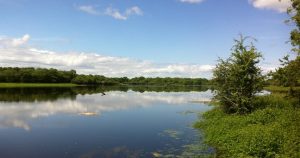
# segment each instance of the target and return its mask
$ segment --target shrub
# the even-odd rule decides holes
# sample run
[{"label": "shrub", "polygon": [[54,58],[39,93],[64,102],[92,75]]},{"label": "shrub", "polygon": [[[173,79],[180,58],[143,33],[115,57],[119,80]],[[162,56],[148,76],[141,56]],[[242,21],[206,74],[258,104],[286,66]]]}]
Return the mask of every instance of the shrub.
[{"label": "shrub", "polygon": [[251,105],[253,105],[253,101],[254,95],[258,92],[262,90],[263,77],[261,73],[261,69],[256,65],[260,62],[261,55],[252,44],[246,47],[244,43],[247,38],[243,38],[242,35],[240,40],[235,40],[235,43],[231,57],[225,60],[220,59],[213,72],[214,77],[213,80],[216,86],[216,94],[215,99],[219,100],[222,106],[223,110],[227,113],[238,113],[242,114],[251,112],[255,108]]}]

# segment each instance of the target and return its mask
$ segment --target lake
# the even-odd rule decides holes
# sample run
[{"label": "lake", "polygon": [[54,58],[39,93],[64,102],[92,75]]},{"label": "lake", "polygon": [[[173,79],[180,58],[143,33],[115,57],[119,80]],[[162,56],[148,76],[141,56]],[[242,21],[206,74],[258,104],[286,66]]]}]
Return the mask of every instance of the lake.
[{"label": "lake", "polygon": [[62,157],[69,158],[77,157],[79,158],[106,157],[110,158],[161,157],[173,157],[188,154],[203,154],[212,152],[208,149],[193,151],[187,151],[191,144],[198,144],[202,142],[201,133],[193,129],[192,125],[198,118],[199,113],[204,112],[211,109],[211,107],[203,103],[210,100],[212,96],[211,91],[205,88],[177,88],[147,87],[134,87],[130,88],[126,87],[76,87],[72,88],[12,88],[8,89],[4,88],[0,89],[0,157],[7,158],[17,158],[21,157],[40,158],[58,158]]}]

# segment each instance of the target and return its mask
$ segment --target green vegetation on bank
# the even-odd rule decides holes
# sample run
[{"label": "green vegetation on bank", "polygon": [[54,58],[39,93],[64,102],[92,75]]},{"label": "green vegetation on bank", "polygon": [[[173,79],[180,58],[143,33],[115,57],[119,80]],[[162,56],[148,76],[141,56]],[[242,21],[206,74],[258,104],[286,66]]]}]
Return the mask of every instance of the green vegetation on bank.
[{"label": "green vegetation on bank", "polygon": [[215,101],[216,104],[214,109],[203,114],[200,120],[194,125],[204,133],[205,143],[216,150],[216,156],[222,158],[300,158],[300,58],[300,0],[291,0],[292,5],[288,12],[291,16],[290,21],[295,23],[296,28],[291,32],[290,37],[293,50],[297,56],[292,60],[287,56],[280,60],[282,66],[272,72],[265,78],[269,79],[264,83],[269,86],[264,88],[272,92],[270,95],[260,96],[255,95],[262,87],[262,77],[260,69],[255,65],[259,63],[260,55],[252,44],[247,46],[243,46],[243,39],[236,41],[232,54],[227,60],[220,60],[214,71],[214,80],[216,92]]},{"label": "green vegetation on bank", "polygon": [[175,78],[167,77],[164,78],[160,77],[151,78],[141,77],[128,78],[126,77],[114,78],[110,78],[98,75],[78,75],[70,82],[78,84],[89,84],[110,85],[122,85],[151,86],[191,86],[210,85],[209,80],[208,80],[204,78],[185,78],[173,77]]},{"label": "green vegetation on bank", "polygon": [[26,87],[73,87],[78,86],[77,84],[67,83],[0,83],[0,88],[9,88]]},{"label": "green vegetation on bank", "polygon": [[[261,80],[254,81],[252,76],[260,76],[260,74],[256,74],[257,71],[247,71],[256,69],[249,60],[239,60],[241,57],[246,56],[247,50],[241,47],[243,51],[236,59],[234,54],[229,60],[231,62],[222,62],[216,67],[214,77],[215,87],[217,91],[215,99],[216,104],[214,109],[203,114],[201,119],[194,126],[204,133],[205,144],[215,148],[217,157],[224,158],[278,158],[296,158],[300,157],[300,87],[297,87],[300,78],[299,67],[288,68],[295,72],[293,82],[280,82],[281,79],[290,77],[288,73],[278,73],[278,70],[271,75],[271,79],[276,83],[281,83],[280,86],[270,85],[264,89],[271,91],[272,95],[260,96],[254,95],[260,88],[254,88],[256,84],[260,84]],[[289,65],[285,65],[279,71],[285,70]],[[275,73],[277,76],[273,76]]]},{"label": "green vegetation on bank", "polygon": [[[290,87],[278,86],[271,85],[273,86],[268,86],[264,87],[264,89],[269,91],[276,92],[289,92],[290,91]],[[300,91],[300,86],[296,87],[294,87],[292,88],[296,91]]]},{"label": "green vegetation on bank", "polygon": [[214,110],[207,112],[203,115],[203,120],[196,123],[194,127],[201,129],[205,135],[205,142],[216,149],[218,157],[223,158],[256,158],[271,158],[275,157],[294,158],[300,157],[300,112],[299,105],[295,100],[286,98],[279,95],[272,95],[268,96],[263,96],[257,97],[254,105],[258,108],[250,114],[243,115],[235,114],[228,114],[223,111],[217,106]]},{"label": "green vegetation on bank", "polygon": [[44,83],[70,83],[82,85],[103,85],[107,86],[118,85],[138,85],[161,86],[193,86],[206,85],[210,84],[208,80],[204,78],[181,78],[177,77],[173,78],[169,77],[164,78],[158,77],[153,78],[137,77],[132,78],[122,77],[107,77],[100,75],[87,75],[77,74],[75,70],[63,71],[51,68],[50,69],[42,68],[30,68],[32,67],[27,68],[9,67],[0,67],[0,83],[39,83],[37,84]]},{"label": "green vegetation on bank", "polygon": [[75,70],[67,71],[60,71],[55,69],[49,68],[51,69],[39,68],[33,68],[29,67],[29,68],[8,67],[0,67],[0,83],[71,83],[71,81],[75,76],[76,78],[76,72]]}]

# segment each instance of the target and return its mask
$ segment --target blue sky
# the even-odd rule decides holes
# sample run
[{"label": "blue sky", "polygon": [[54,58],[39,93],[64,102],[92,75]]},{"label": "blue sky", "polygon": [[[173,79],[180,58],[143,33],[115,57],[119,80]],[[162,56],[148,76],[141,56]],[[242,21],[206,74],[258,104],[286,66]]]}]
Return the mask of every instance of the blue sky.
[{"label": "blue sky", "polygon": [[[71,68],[78,69],[83,73],[104,74],[111,76],[120,76],[124,75],[133,76],[143,75],[148,76],[180,76],[195,77],[210,76],[209,67],[214,65],[219,57],[225,58],[229,56],[233,41],[240,33],[254,37],[259,41],[255,45],[263,54],[265,59],[263,63],[269,69],[277,65],[279,59],[289,52],[290,44],[286,43],[289,39],[289,32],[293,27],[284,23],[288,17],[284,11],[289,4],[288,0],[279,3],[275,0],[156,0],[124,0],[120,1],[114,0],[50,0],[46,1],[34,0],[0,0],[0,44],[6,43],[0,51],[2,55],[2,66],[28,66],[53,67],[65,69]],[[108,57],[136,62],[138,68],[130,67],[131,71],[143,71],[134,73],[128,70],[113,72],[117,70],[88,65],[96,63],[87,60],[94,59],[93,55],[99,55],[103,57]],[[5,54],[7,47],[7,41],[21,40],[24,35],[30,36],[24,43],[16,48],[30,59],[21,62],[17,57],[13,59],[8,56],[23,56],[15,50],[9,54]],[[33,53],[48,53],[48,58],[50,50],[54,55],[49,62],[45,56],[45,61],[38,61],[31,56],[39,56]],[[70,57],[75,61],[53,61],[63,57]],[[84,60],[80,58],[81,63],[77,65],[80,54],[89,56]],[[147,70],[143,69],[139,70],[140,63],[147,66]],[[120,67],[116,66],[115,69],[126,66],[126,61]],[[184,71],[195,71],[192,73],[184,74]],[[177,71],[171,70],[173,65]],[[42,62],[36,65],[32,64]]]}]

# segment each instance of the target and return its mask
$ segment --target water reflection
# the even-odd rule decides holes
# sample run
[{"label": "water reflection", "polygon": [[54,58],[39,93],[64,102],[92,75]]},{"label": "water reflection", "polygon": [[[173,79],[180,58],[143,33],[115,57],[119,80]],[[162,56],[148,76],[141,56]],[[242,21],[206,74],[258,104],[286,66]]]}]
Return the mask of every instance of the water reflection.
[{"label": "water reflection", "polygon": [[211,92],[205,88],[199,87],[195,88],[190,91],[181,87],[176,89],[163,89],[160,87],[135,87],[131,88],[125,87],[120,88],[112,87],[107,88],[99,87],[79,87],[75,88],[48,88],[0,89],[0,140],[0,157],[94,157],[153,157],[155,152],[163,155],[180,153],[182,146],[188,144],[195,139],[195,132],[190,128],[190,124],[195,120],[197,116],[193,111],[204,111],[209,109],[209,107],[199,102],[209,101],[212,96]]},{"label": "water reflection", "polygon": [[46,117],[58,114],[78,114],[88,116],[100,115],[103,113],[111,111],[122,110],[137,107],[145,107],[158,104],[179,105],[194,101],[208,101],[211,97],[210,91],[200,92],[150,92],[146,91],[142,93],[130,90],[125,93],[121,91],[107,91],[104,95],[97,90],[85,89],[50,89],[1,89],[0,112],[0,127],[15,127],[22,128],[26,130],[32,129],[28,123],[30,119],[41,117]]},{"label": "water reflection", "polygon": [[208,87],[201,86],[197,87],[188,87],[184,86],[172,87],[143,87],[139,86],[127,87],[128,86],[120,87],[105,87],[85,86],[80,87],[64,88],[0,88],[0,101],[11,102],[16,102],[21,101],[25,102],[44,101],[54,101],[60,98],[68,98],[74,100],[78,94],[84,95],[87,94],[91,94],[100,93],[103,97],[107,92],[114,91],[118,91],[125,92],[129,91],[142,92],[140,93],[147,92],[189,92],[194,91],[196,92],[207,91]]}]

